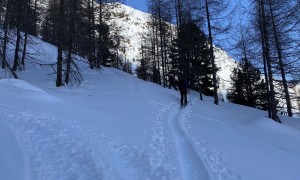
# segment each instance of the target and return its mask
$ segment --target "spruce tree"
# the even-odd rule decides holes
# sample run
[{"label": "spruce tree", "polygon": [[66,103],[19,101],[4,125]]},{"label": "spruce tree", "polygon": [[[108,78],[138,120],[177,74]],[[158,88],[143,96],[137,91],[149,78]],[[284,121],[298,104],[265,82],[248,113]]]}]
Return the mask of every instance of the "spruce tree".
[{"label": "spruce tree", "polygon": [[179,30],[178,37],[173,40],[170,50],[171,51],[170,56],[171,60],[172,70],[176,75],[184,78],[189,81],[190,88],[198,91],[207,95],[213,95],[212,87],[213,89],[212,64],[209,52],[208,40],[203,31],[193,22],[185,23],[179,26]]},{"label": "spruce tree", "polygon": [[[266,94],[267,95],[265,88],[265,84],[263,80],[261,80],[261,77],[260,70],[252,65],[247,59],[243,59],[240,63],[237,68],[234,68],[233,73],[231,77],[232,81],[232,88],[230,93],[229,94],[228,98],[231,102],[239,104],[257,108],[264,109],[265,110],[267,106]],[[251,89],[250,91],[248,90]]]}]

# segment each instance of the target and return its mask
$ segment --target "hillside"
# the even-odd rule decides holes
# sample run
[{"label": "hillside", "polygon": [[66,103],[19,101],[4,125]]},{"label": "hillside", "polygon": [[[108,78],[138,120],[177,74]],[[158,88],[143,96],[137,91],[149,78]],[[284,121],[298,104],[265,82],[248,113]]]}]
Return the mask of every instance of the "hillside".
[{"label": "hillside", "polygon": [[[149,14],[119,3],[113,3],[109,5],[114,7],[112,9],[111,19],[108,23],[115,25],[113,31],[118,31],[118,34],[125,38],[121,40],[120,51],[122,55],[122,48],[126,46],[125,57],[135,65],[137,65],[139,61],[134,61],[141,58],[140,50],[142,37],[151,29],[151,15]],[[231,86],[229,82],[231,73],[234,67],[236,67],[236,62],[223,50],[219,48],[215,49],[216,64],[220,69],[218,75],[220,78],[220,90],[224,90],[227,89]]]},{"label": "hillside", "polygon": [[[113,34],[121,37],[120,41],[120,45],[116,53],[124,60],[125,58],[127,63],[129,60],[135,68],[139,63],[137,60],[141,58],[141,53],[140,49],[142,36],[150,29],[151,29],[149,20],[150,20],[151,15],[122,4],[118,3],[108,3],[106,8],[110,9],[108,15],[111,18],[105,19],[110,26],[110,29]],[[231,87],[231,79],[230,77],[234,68],[237,67],[238,62],[233,59],[223,50],[215,46],[216,65],[220,68],[219,72],[217,72],[217,76],[219,80],[219,93],[224,95],[225,101],[227,92]],[[299,86],[295,87],[291,87],[290,91],[292,95],[294,95],[292,102],[294,109],[295,114],[300,112],[299,99],[295,98],[300,96]],[[39,1],[37,2],[40,7],[41,14],[46,13],[45,11],[47,8],[49,0]],[[44,49],[37,49],[33,53],[29,52],[31,57],[27,58],[30,61],[36,63],[33,59],[35,53],[40,53]],[[285,102],[282,98],[279,105],[284,106]],[[7,74],[3,75],[0,71],[0,77],[6,77]],[[96,11],[96,22],[98,19],[98,11]],[[276,92],[281,93],[282,91],[279,87]],[[56,60],[56,57],[52,57],[54,64]],[[13,56],[12,52],[11,53],[10,58],[14,57]],[[97,2],[95,6],[97,7]]]},{"label": "hillside", "polygon": [[[0,79],[0,179],[18,180],[22,179],[41,180],[106,179],[110,180],[129,179],[150,179],[191,180],[195,179],[212,180],[264,180],[268,179],[277,180],[287,179],[292,180],[298,180],[300,173],[297,169],[300,165],[300,122],[292,118],[282,117],[284,124],[278,124],[266,117],[266,112],[255,109],[228,103],[222,103],[218,106],[214,105],[211,97],[204,97],[203,101],[199,101],[199,95],[193,92],[189,94],[189,105],[183,109],[179,108],[179,97],[177,91],[164,88],[158,85],[140,80],[133,76],[112,68],[103,68],[99,71],[91,70],[85,64],[80,65],[85,81],[77,86],[55,88],[55,75],[51,74],[51,67],[41,66],[30,61],[26,66],[26,71],[19,73],[21,80],[7,79]],[[35,62],[52,63],[56,56],[56,48],[35,38],[31,38],[35,43],[34,49],[44,49],[43,53],[34,54]]]}]

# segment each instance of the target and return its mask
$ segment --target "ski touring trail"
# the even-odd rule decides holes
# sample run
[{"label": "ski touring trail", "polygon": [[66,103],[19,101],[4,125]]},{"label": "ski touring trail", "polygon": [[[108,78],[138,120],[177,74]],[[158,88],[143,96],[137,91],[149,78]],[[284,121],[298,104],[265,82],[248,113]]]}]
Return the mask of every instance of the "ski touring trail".
[{"label": "ski touring trail", "polygon": [[178,118],[179,120],[179,125],[184,133],[189,142],[192,144],[193,148],[197,153],[199,157],[202,157],[203,162],[207,168],[210,175],[211,179],[224,180],[241,180],[240,176],[231,172],[224,164],[225,164],[225,157],[219,152],[211,148],[208,142],[202,141],[193,133],[190,123],[190,117],[193,112],[192,107],[193,106],[187,106],[187,107],[181,114],[180,113]]},{"label": "ski touring trail", "polygon": [[180,127],[178,123],[180,119],[179,115],[181,113],[180,112],[175,104],[171,103],[169,106],[170,112],[171,112],[167,121],[173,135],[175,143],[177,154],[178,152],[178,162],[182,179],[196,180],[199,179],[204,180],[208,180],[210,179],[209,174],[207,170],[200,157],[198,156],[193,147]]},{"label": "ski touring trail", "polygon": [[[225,159],[221,153],[210,148],[209,144],[198,139],[191,130],[189,123],[189,115],[192,111],[191,105],[188,105],[184,108],[180,109],[178,103],[172,102],[167,105],[160,105],[162,106],[160,110],[156,115],[154,119],[153,138],[153,142],[150,147],[156,156],[155,160],[160,161],[156,164],[164,164],[168,169],[169,174],[174,176],[170,179],[191,180],[197,179],[206,180],[240,180],[239,176],[232,173],[224,164]],[[171,162],[172,157],[176,159],[175,162]]]},{"label": "ski touring trail", "polygon": [[[251,180],[259,174],[264,179],[297,179],[299,163],[298,143],[299,131],[273,124],[266,119],[257,119],[260,115],[254,110],[225,103],[215,107],[210,97],[200,101],[198,94],[192,92],[189,102],[185,108],[180,109],[180,100],[177,92],[160,86],[142,81],[118,71],[107,69],[100,72],[104,76],[95,80],[85,81],[80,87],[48,88],[49,84],[41,89],[19,80],[1,80],[2,100],[0,104],[0,144],[2,153],[0,179],[49,180],[142,180],[239,180],[243,179]],[[274,161],[282,162],[288,168],[272,166]],[[279,168],[284,169],[284,174],[274,174],[269,172],[275,168],[278,173]],[[17,158],[16,168],[9,164]],[[8,137],[9,143],[2,141],[3,137]],[[12,170],[5,174],[6,169]]]},{"label": "ski touring trail", "polygon": [[4,106],[0,106],[0,121],[8,126],[12,130],[19,141],[20,146],[23,151],[24,160],[26,165],[25,176],[27,180],[51,180],[55,179],[60,180],[68,180],[72,179],[81,180],[96,180],[100,179],[107,180],[131,179],[135,180],[144,179],[158,179],[162,177],[165,179],[174,179],[167,167],[162,167],[152,161],[156,158],[145,148],[135,146],[129,143],[123,142],[118,138],[110,137],[93,129],[83,128],[75,122],[55,117],[49,114],[32,112],[22,112],[20,108],[12,110],[12,107],[7,108]]}]

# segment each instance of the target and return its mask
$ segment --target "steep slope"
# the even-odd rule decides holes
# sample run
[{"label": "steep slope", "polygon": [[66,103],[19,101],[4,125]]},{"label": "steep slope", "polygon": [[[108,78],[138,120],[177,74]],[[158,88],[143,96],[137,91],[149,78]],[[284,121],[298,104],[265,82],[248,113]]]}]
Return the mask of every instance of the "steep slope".
[{"label": "steep slope", "polygon": [[[151,29],[150,22],[151,15],[125,5],[118,3],[112,3],[111,6],[113,6],[113,12],[115,12],[112,17],[113,17],[111,23],[115,25],[118,30],[121,30],[120,33],[125,39],[121,43],[121,47],[125,47],[126,51],[124,51],[125,57],[135,65],[139,63],[136,60],[141,58],[141,53],[140,49],[142,36],[150,29]],[[220,69],[217,74],[218,78],[220,79],[219,83],[219,91],[224,95],[225,101],[227,92],[231,87],[231,79],[230,77],[234,68],[237,68],[238,62],[231,57],[230,57],[228,53],[220,48],[216,47],[215,46],[214,53],[216,60],[216,66]],[[294,110],[295,116],[299,116],[300,112],[300,99],[293,99],[292,102],[293,107],[297,107]],[[294,97],[300,97],[299,85],[293,88],[290,88],[290,93],[294,95]],[[285,100],[281,98],[281,103],[285,104]],[[282,90],[278,90],[279,93]]]},{"label": "steep slope", "polygon": [[[118,31],[120,35],[125,38],[121,41],[121,47],[126,47],[126,51],[122,52],[122,48],[119,50],[127,56],[125,57],[134,64],[138,63],[136,60],[141,58],[141,51],[140,51],[142,36],[146,34],[151,28],[151,15],[125,5],[118,3],[112,3],[111,6],[113,6],[112,20],[109,23],[114,25],[115,29],[114,31]],[[236,68],[236,62],[223,50],[217,47],[215,50],[216,63],[220,70],[217,75],[220,77],[220,90],[226,90],[231,87],[230,82],[230,76],[232,71],[235,66]]]},{"label": "steep slope", "polygon": [[[127,56],[125,57],[134,64],[139,63],[136,60],[141,58],[140,50],[142,37],[150,28],[150,21],[151,15],[147,13],[138,10],[130,7],[126,5],[118,3],[112,3],[107,5],[111,10],[112,8],[111,18],[108,22],[111,26],[113,32],[117,32],[122,38],[120,46],[120,53]],[[124,50],[125,47],[125,52]]]}]

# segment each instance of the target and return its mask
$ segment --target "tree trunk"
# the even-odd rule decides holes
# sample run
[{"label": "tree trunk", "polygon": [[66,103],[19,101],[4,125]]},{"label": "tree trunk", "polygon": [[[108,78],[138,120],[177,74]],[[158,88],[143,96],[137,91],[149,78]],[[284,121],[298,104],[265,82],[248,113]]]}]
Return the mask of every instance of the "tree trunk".
[{"label": "tree trunk", "polygon": [[68,45],[67,65],[66,66],[65,80],[66,84],[68,84],[70,80],[71,67],[72,59],[73,42],[75,31],[75,18],[76,6],[76,2],[75,0],[71,0],[72,4],[69,6],[71,6],[70,15],[71,16],[70,19],[69,25],[70,31],[68,33],[69,40]]},{"label": "tree trunk", "polygon": [[158,13],[159,25],[159,29],[160,45],[161,60],[162,64],[161,62],[162,66],[162,73],[163,87],[166,87],[165,70],[164,54],[163,38],[163,29],[162,24],[161,9],[161,4],[158,4],[159,8],[158,6]]},{"label": "tree trunk", "polygon": [[92,30],[92,21],[91,12],[92,14],[91,9],[91,0],[86,1],[88,2],[88,60],[90,64],[90,68],[93,69],[95,65],[95,62],[93,61],[92,54],[92,32],[91,34]]},{"label": "tree trunk", "polygon": [[64,27],[63,29],[64,23],[64,0],[60,0],[59,16],[58,33],[58,49],[57,66],[57,73],[56,86],[58,87],[63,86],[62,78],[63,62],[63,32],[62,34]]},{"label": "tree trunk", "polygon": [[[94,61],[96,61],[96,44],[95,39],[96,41],[95,32],[95,11],[94,0],[92,0],[92,8],[91,6],[92,14],[91,12],[92,20],[92,52],[93,50],[92,55],[93,62]],[[97,68],[101,68],[99,67],[101,66],[97,67]]]},{"label": "tree trunk", "polygon": [[272,0],[269,0],[270,11],[271,13],[272,27],[275,39],[276,47],[278,55],[279,66],[282,78],[282,81],[284,89],[285,96],[287,108],[288,116],[292,117],[292,108],[291,103],[290,96],[289,92],[286,78],[285,73],[284,66],[282,58],[282,49],[281,49],[279,40],[278,35],[276,28],[276,24],[275,22],[273,13]]},{"label": "tree trunk", "polygon": [[0,23],[2,26],[2,17],[4,4],[3,0],[0,0]]},{"label": "tree trunk", "polygon": [[24,40],[24,44],[23,49],[21,62],[23,71],[25,68],[25,61],[27,48],[28,34],[28,32],[26,31],[24,36],[25,36]]},{"label": "tree trunk", "polygon": [[6,67],[7,62],[6,59],[7,44],[8,38],[8,28],[9,16],[10,6],[10,2],[8,1],[7,0],[6,9],[4,23],[3,29],[4,31],[3,45],[2,52],[2,69],[5,69]]},{"label": "tree trunk", "polygon": [[25,61],[27,48],[28,32],[28,26],[29,16],[30,10],[31,0],[28,0],[28,5],[26,15],[26,21],[24,27],[25,25],[25,33],[23,49],[21,61],[23,71],[25,68]]},{"label": "tree trunk", "polygon": [[210,55],[212,64],[213,74],[214,93],[214,102],[217,106],[218,104],[218,93],[217,84],[216,69],[214,53],[213,42],[211,29],[210,20],[210,16],[209,9],[208,0],[206,0],[206,11],[207,19],[209,34],[210,51]]},{"label": "tree trunk", "polygon": [[268,111],[268,117],[271,118],[272,116],[270,106],[271,106],[270,103],[271,105],[270,98],[270,92],[269,83],[267,67],[266,58],[266,54],[264,46],[265,46],[265,40],[263,34],[263,25],[262,16],[261,5],[257,6],[259,7],[259,26],[261,42],[263,53],[263,66],[265,79],[266,83],[265,82],[266,86],[267,95]]},{"label": "tree trunk", "polygon": [[16,26],[17,32],[16,36],[17,36],[15,48],[14,60],[13,69],[15,72],[19,66],[19,52],[20,48],[21,32],[21,28],[20,30],[21,22],[22,6],[20,1],[19,0],[17,4],[18,8],[17,6],[18,11],[17,14],[18,14],[17,17],[17,22]]},{"label": "tree trunk", "polygon": [[159,50],[159,44],[158,35],[158,31],[155,27],[155,23],[154,25],[155,31],[155,40],[156,52],[157,64],[157,68],[158,76],[157,74],[158,78],[158,82],[161,86],[162,83],[161,80],[160,65]]},{"label": "tree trunk", "polygon": [[103,36],[102,32],[103,30],[101,29],[103,24],[103,4],[102,0],[100,0],[99,3],[99,30],[98,35],[99,33],[98,44],[99,48],[98,46],[97,64],[97,68],[100,68],[100,65],[103,60],[103,56],[102,47],[101,48],[103,41]]},{"label": "tree trunk", "polygon": [[275,93],[273,81],[273,75],[271,59],[270,52],[269,37],[267,33],[268,33],[266,28],[266,18],[264,4],[263,0],[260,1],[262,16],[262,26],[264,41],[264,47],[263,47],[265,50],[267,68],[269,81],[270,93],[269,91],[270,97],[270,104],[271,118],[276,121],[280,123],[282,123],[277,115]]}]

